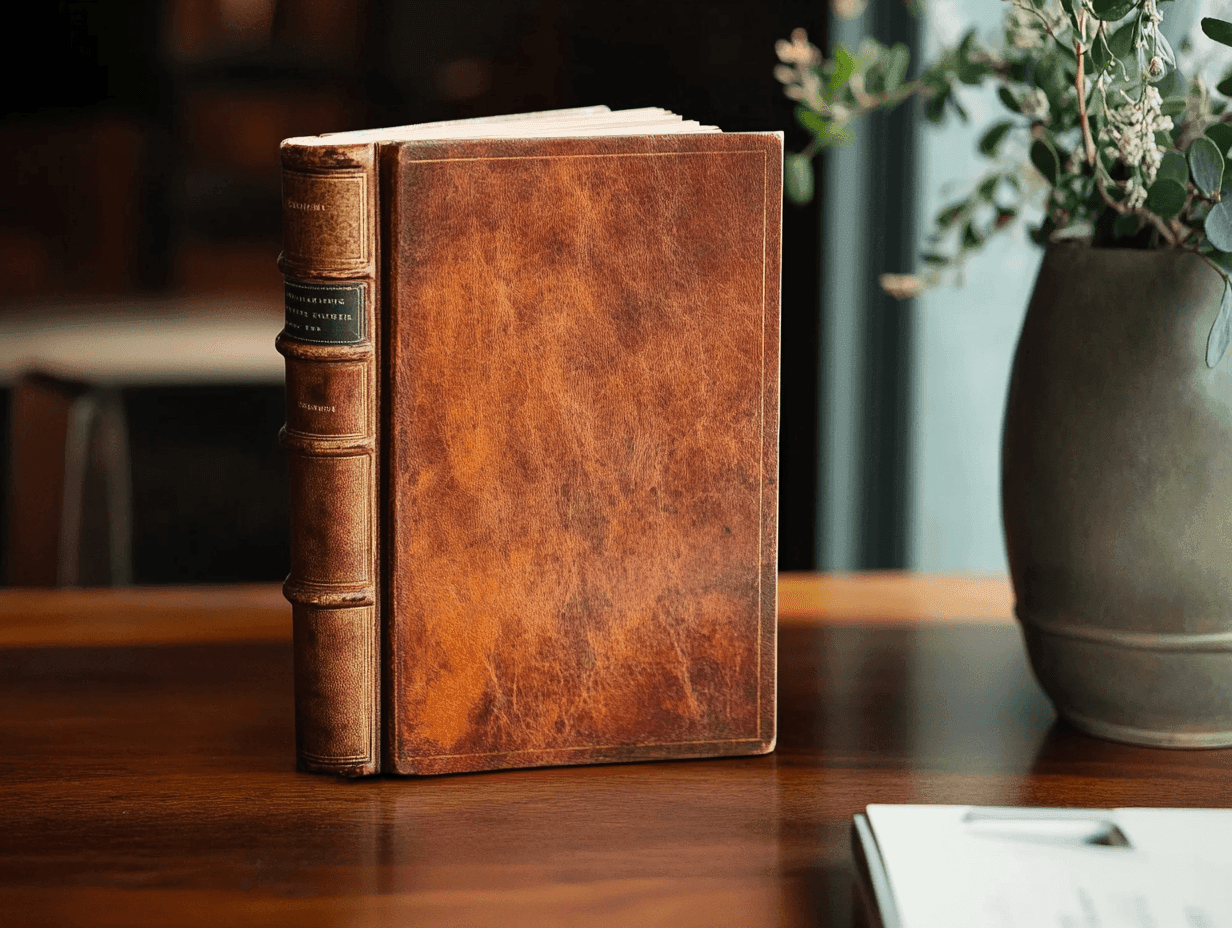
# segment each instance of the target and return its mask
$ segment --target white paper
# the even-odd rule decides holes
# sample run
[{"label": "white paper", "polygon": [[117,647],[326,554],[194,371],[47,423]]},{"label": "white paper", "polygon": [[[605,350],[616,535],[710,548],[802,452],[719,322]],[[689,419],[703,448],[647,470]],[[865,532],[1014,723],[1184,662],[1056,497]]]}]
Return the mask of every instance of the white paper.
[{"label": "white paper", "polygon": [[[901,928],[1232,928],[1232,811],[1141,809],[1097,810],[1003,809],[963,806],[869,805],[868,815],[897,905]],[[1129,847],[1086,843],[1108,837],[1123,835]]]}]

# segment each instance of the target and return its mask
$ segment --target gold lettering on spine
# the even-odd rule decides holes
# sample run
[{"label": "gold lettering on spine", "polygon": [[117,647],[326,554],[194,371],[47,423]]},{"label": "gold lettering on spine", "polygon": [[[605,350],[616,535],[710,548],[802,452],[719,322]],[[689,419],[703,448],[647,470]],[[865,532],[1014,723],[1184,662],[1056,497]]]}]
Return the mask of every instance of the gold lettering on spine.
[{"label": "gold lettering on spine", "polygon": [[370,260],[368,231],[365,224],[369,220],[367,176],[361,173],[335,173],[319,175],[283,170],[283,226],[284,258],[322,270],[364,269]]},{"label": "gold lettering on spine", "polygon": [[376,602],[376,564],[375,349],[372,341],[376,262],[376,221],[375,150],[371,144],[300,144],[293,139],[283,143],[283,251],[278,262],[286,280],[285,325],[279,346],[287,361],[287,424],[282,436],[287,447],[291,518],[291,571],[283,589],[294,608],[297,752],[300,768],[358,776],[380,770],[380,636]]},{"label": "gold lettering on spine", "polygon": [[368,369],[365,362],[339,362],[319,363],[287,359],[288,429],[295,434],[342,439],[364,438],[369,434],[368,415]]}]

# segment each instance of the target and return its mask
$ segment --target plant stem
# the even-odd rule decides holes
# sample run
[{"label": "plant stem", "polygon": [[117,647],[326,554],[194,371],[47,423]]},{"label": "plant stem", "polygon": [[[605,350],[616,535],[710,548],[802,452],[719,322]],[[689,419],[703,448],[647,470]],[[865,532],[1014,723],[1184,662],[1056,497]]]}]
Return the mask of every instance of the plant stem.
[{"label": "plant stem", "polygon": [[917,93],[923,96],[933,96],[933,91],[931,87],[926,87],[918,79],[903,84],[891,91],[887,91],[877,94],[867,94],[861,90],[858,94],[854,94],[859,109],[858,114],[862,115],[866,112],[887,105],[897,105]]},{"label": "plant stem", "polygon": [[1019,0],[1014,0],[1013,5],[1023,11],[1032,14],[1038,18],[1042,29],[1055,41],[1059,43],[1059,39],[1053,31],[1048,21],[1034,5],[1028,2],[1019,2]]},{"label": "plant stem", "polygon": [[1099,193],[1105,204],[1119,214],[1123,215],[1131,211],[1127,206],[1111,199],[1104,187],[1097,168],[1094,180],[1097,192]]},{"label": "plant stem", "polygon": [[1093,167],[1096,163],[1096,150],[1091,133],[1085,99],[1084,52],[1082,39],[1085,34],[1087,12],[1084,6],[1078,16],[1078,37],[1074,41],[1074,45],[1077,62],[1077,70],[1075,82],[1079,115],[1087,163]]},{"label": "plant stem", "polygon": [[1178,246],[1178,240],[1166,223],[1152,211],[1144,209],[1131,209],[1124,204],[1113,200],[1108,194],[1103,185],[1097,171],[1094,181],[1096,189],[1107,206],[1122,215],[1131,213],[1145,219],[1152,224],[1164,240],[1171,247]]},{"label": "plant stem", "polygon": [[1139,209],[1132,211],[1137,215],[1147,219],[1159,232],[1164,241],[1171,247],[1176,247],[1178,243],[1177,239],[1163,219],[1150,210]]},{"label": "plant stem", "polygon": [[1212,269],[1222,277],[1225,283],[1225,287],[1232,283],[1229,274],[1209,257],[1198,250],[1196,246],[1186,246],[1185,250],[1195,254],[1208,264]]},{"label": "plant stem", "polygon": [[1170,247],[1174,247],[1178,244],[1176,238],[1165,222],[1156,214],[1148,210],[1134,210],[1135,214],[1148,220],[1159,231],[1162,238]]}]

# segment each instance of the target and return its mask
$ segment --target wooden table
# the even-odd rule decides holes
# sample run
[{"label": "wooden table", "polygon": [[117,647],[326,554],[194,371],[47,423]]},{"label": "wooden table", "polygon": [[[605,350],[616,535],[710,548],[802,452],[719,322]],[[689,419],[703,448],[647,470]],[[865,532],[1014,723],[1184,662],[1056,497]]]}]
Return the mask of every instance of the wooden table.
[{"label": "wooden table", "polygon": [[849,825],[852,815],[872,802],[1085,805],[1227,806],[1232,804],[1232,751],[1169,752],[1097,741],[1058,722],[1028,673],[1005,581],[882,575],[823,577],[785,574],[781,579],[780,732],[778,752],[766,757],[347,782],[294,772],[289,613],[275,587],[0,593],[0,923],[6,925],[225,926],[500,925],[673,926],[850,925],[854,919]]}]

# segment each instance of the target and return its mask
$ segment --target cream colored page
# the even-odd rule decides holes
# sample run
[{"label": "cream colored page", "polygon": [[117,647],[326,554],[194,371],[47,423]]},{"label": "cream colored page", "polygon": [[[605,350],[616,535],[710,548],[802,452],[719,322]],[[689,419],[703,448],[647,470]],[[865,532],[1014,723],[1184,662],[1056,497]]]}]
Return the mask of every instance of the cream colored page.
[{"label": "cream colored page", "polygon": [[704,126],[654,106],[613,112],[606,107],[590,107],[578,109],[438,122],[382,129],[364,130],[297,139],[296,143],[317,145],[362,142],[461,139],[583,137],[626,135],[711,133],[720,131],[714,126]]}]

